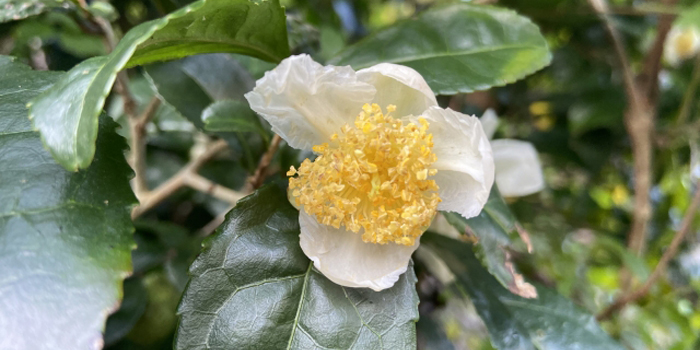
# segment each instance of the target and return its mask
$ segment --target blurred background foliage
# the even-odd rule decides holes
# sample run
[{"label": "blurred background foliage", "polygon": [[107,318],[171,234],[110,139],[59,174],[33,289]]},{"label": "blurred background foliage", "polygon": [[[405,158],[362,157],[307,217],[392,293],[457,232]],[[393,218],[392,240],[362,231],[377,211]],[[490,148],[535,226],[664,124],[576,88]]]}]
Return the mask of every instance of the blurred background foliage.
[{"label": "blurred background foliage", "polygon": [[[508,202],[530,237],[534,253],[511,252],[519,268],[529,280],[555,289],[592,314],[601,311],[623,287],[625,271],[641,281],[651,272],[676,231],[689,204],[691,189],[691,153],[697,146],[700,129],[700,99],[694,98],[687,121],[679,120],[680,108],[700,61],[689,59],[675,66],[664,63],[660,75],[660,89],[654,146],[651,197],[654,214],[649,225],[646,254],[639,258],[627,250],[626,241],[633,215],[633,167],[630,142],[622,119],[626,104],[622,79],[608,34],[588,3],[580,0],[496,0],[483,2],[513,9],[536,22],[547,39],[553,54],[552,65],[519,82],[486,91],[439,97],[440,104],[478,116],[493,107],[502,120],[496,136],[528,140],[536,146],[544,166],[547,190]],[[217,218],[230,204],[185,188],[136,221],[138,248],[133,252],[134,275],[125,282],[124,301],[119,311],[109,318],[105,337],[106,349],[169,349],[177,326],[176,306],[187,281],[187,268],[199,251],[200,241],[217,226]],[[230,101],[220,108],[234,108],[259,77],[274,65],[246,57],[216,53],[131,70],[130,88],[140,111],[155,97],[163,101],[149,130],[147,179],[150,189],[162,183],[205,147],[209,135],[195,130],[202,127],[200,115],[216,101]],[[700,221],[696,220],[693,230],[665,275],[640,302],[630,304],[601,326],[630,349],[700,349]],[[346,46],[379,29],[450,0],[285,0],[291,52],[311,54],[319,63],[327,61]],[[0,54],[15,56],[37,69],[66,70],[89,57],[106,53],[99,29],[71,6],[59,5],[39,15],[0,24]],[[421,317],[417,328],[420,349],[491,349],[486,328],[468,300],[453,297],[428,271],[423,260],[416,261]],[[700,2],[684,0],[672,5],[651,1],[614,0],[610,5],[614,24],[621,32],[634,70],[639,69],[657,30],[660,13],[680,14]],[[215,109],[203,129],[227,140],[234,152],[204,165],[200,174],[232,189],[241,189],[265,150],[271,136],[264,126],[251,133],[217,133]],[[118,34],[189,3],[185,0],[117,0],[88,3],[89,9],[114,20]],[[282,177],[280,171],[308,156],[284,146],[274,159],[272,180]],[[116,94],[107,102],[108,114],[125,126],[121,100]],[[253,114],[246,121],[259,123]],[[128,138],[128,127],[120,130]]]}]

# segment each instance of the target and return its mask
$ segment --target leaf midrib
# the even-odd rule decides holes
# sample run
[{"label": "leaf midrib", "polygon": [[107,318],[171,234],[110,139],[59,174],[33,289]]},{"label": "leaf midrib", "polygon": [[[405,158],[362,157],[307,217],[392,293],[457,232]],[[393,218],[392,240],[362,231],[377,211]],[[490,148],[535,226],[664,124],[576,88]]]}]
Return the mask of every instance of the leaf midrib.
[{"label": "leaf midrib", "polygon": [[291,349],[291,347],[298,325],[300,317],[302,307],[303,307],[304,300],[309,278],[313,264],[312,262],[309,262],[309,265],[307,269],[303,284],[299,303],[294,320],[289,341],[288,343],[287,350]]},{"label": "leaf midrib", "polygon": [[[383,62],[396,63],[401,63],[421,61],[431,59],[445,57],[463,56],[489,52],[493,52],[505,50],[520,49],[527,49],[527,48],[545,51],[542,47],[532,44],[525,45],[521,44],[515,45],[506,45],[492,46],[487,48],[456,51],[449,51],[441,53],[412,56],[406,59],[392,59]],[[363,65],[358,67],[364,67]]]},{"label": "leaf midrib", "polygon": [[[151,39],[146,43],[142,43],[143,46],[137,48],[136,53],[132,56],[130,61],[133,60],[137,62],[128,62],[126,67],[131,67],[144,64],[143,62],[139,62],[138,58],[145,57],[149,53],[154,51],[139,54],[138,50],[144,50],[158,44],[167,44],[173,42],[198,42],[222,44],[233,46],[243,47],[251,51],[259,53],[267,59],[273,62],[280,62],[282,58],[277,57],[276,55],[272,54],[265,50],[261,50],[251,45],[244,44],[234,41],[228,41],[208,39],[188,38],[181,38],[177,39],[161,39],[163,40]],[[149,63],[147,60],[145,63]]]}]

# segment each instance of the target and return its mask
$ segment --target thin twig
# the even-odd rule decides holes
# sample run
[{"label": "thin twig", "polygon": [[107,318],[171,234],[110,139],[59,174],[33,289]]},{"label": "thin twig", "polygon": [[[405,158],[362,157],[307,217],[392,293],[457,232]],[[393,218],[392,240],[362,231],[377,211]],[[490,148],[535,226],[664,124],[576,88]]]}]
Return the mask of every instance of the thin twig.
[{"label": "thin twig", "polygon": [[698,86],[700,83],[700,53],[696,58],[693,70],[693,74],[689,85],[683,98],[681,110],[676,122],[676,125],[683,125],[688,118],[691,112],[692,104],[695,100],[695,96],[697,91]]},{"label": "thin twig", "polygon": [[613,25],[609,17],[607,5],[604,0],[588,0],[591,5],[601,17],[608,32],[613,42],[614,49],[622,67],[625,90],[628,101],[628,105],[624,115],[625,125],[631,140],[634,163],[634,182],[635,198],[632,228],[628,236],[628,247],[639,256],[644,249],[646,228],[651,215],[651,208],[649,200],[649,192],[651,184],[652,131],[654,123],[654,109],[649,104],[648,96],[641,91],[642,87],[637,84],[619,33]]},{"label": "thin twig", "polygon": [[161,103],[160,99],[154,96],[139,117],[135,118],[129,118],[128,122],[130,130],[130,153],[129,160],[135,175],[133,180],[134,192],[137,198],[141,198],[148,194],[148,189],[145,178],[145,171],[146,167],[145,160],[146,155],[145,128],[148,123],[154,115]]},{"label": "thin twig", "polygon": [[672,241],[667,249],[662,256],[651,275],[641,287],[634,292],[624,295],[618,299],[596,316],[597,320],[604,320],[610,318],[612,314],[622,308],[628,303],[639,300],[647,294],[652,286],[661,276],[670,261],[676,254],[680,245],[690,230],[696,212],[700,203],[700,181],[696,185],[696,190],[692,201],[685,214],[680,228],[674,236]]},{"label": "thin twig", "polygon": [[152,191],[145,194],[141,200],[140,205],[134,208],[131,215],[133,220],[134,219],[151,209],[180,189],[185,186],[189,186],[215,196],[223,200],[233,203],[244,196],[244,194],[214,183],[198,175],[197,172],[206,162],[228,147],[227,143],[223,140],[218,140],[211,144],[204,153],[193,159],[172,177]]},{"label": "thin twig", "polygon": [[254,190],[260,187],[263,183],[265,179],[266,175],[266,171],[275,153],[279,147],[282,138],[278,135],[276,133],[272,140],[268,149],[261,159],[255,172],[248,181],[250,189]]}]

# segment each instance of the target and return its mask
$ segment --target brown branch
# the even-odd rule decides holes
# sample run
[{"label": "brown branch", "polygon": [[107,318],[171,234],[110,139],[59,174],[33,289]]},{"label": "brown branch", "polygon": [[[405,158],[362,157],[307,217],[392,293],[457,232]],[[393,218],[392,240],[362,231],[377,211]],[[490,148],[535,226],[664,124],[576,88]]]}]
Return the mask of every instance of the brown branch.
[{"label": "brown branch", "polygon": [[[669,13],[671,14],[660,14],[658,20],[657,33],[651,49],[645,58],[642,74],[637,79],[651,106],[657,106],[659,89],[658,78],[659,72],[661,68],[661,61],[667,36],[672,26],[674,20],[677,14]],[[672,6],[676,4],[677,0],[662,0],[663,6]]]},{"label": "brown branch", "polygon": [[276,133],[272,140],[268,149],[261,159],[255,172],[251,177],[248,182],[250,188],[254,190],[260,187],[263,183],[266,177],[266,171],[274,155],[279,147],[282,138],[278,135]]},{"label": "brown branch", "polygon": [[631,140],[634,163],[634,186],[635,198],[632,228],[628,236],[628,247],[639,256],[644,249],[645,241],[645,234],[648,222],[651,216],[651,208],[649,200],[649,192],[651,183],[652,131],[654,124],[654,108],[649,103],[648,96],[637,83],[628,60],[620,34],[612,24],[609,18],[607,5],[604,0],[589,0],[590,4],[602,18],[606,29],[611,37],[616,54],[622,67],[625,91],[628,101],[628,105],[624,114],[624,122]]},{"label": "brown branch", "polygon": [[135,174],[133,181],[134,192],[137,198],[141,198],[148,194],[148,189],[145,178],[145,168],[146,170],[145,159],[146,155],[145,128],[147,124],[155,114],[161,103],[160,99],[154,96],[139,117],[133,118],[129,117],[128,121],[130,132],[130,150],[129,161]]},{"label": "brown branch", "polygon": [[140,205],[134,208],[131,215],[133,220],[151,209],[183,187],[188,186],[212,195],[223,200],[233,203],[245,195],[243,194],[214,183],[198,175],[197,172],[206,162],[228,147],[227,143],[223,140],[218,140],[213,143],[199,156],[191,161],[172,177],[152,191],[145,194],[140,200]]},{"label": "brown branch", "polygon": [[614,312],[618,311],[627,304],[638,300],[645,296],[654,283],[659,279],[670,261],[676,254],[680,245],[690,230],[696,212],[700,203],[700,181],[696,185],[696,191],[691,203],[686,212],[680,228],[674,236],[672,241],[667,249],[664,253],[650,276],[640,288],[633,292],[622,296],[596,316],[597,320],[604,320],[610,318]]}]

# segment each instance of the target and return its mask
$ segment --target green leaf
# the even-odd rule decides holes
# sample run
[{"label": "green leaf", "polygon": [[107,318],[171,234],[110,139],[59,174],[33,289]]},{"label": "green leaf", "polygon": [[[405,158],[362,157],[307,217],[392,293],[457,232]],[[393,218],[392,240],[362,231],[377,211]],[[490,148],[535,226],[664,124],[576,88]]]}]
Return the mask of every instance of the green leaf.
[{"label": "green leaf", "polygon": [[127,67],[197,54],[215,52],[235,52],[277,62],[288,55],[283,9],[276,0],[259,1],[247,0],[201,0],[161,18],[143,23],[128,32],[110,55],[86,60],[69,71],[59,82],[31,102],[30,115],[45,144],[56,160],[68,170],[86,169],[94,157],[97,132],[97,119],[119,71]]},{"label": "green leaf", "polygon": [[205,242],[203,251],[191,267],[191,279],[178,310],[181,317],[176,343],[176,349],[224,348],[229,349],[299,349],[322,348],[345,349],[416,349],[415,321],[418,317],[418,297],[415,290],[416,278],[411,267],[392,288],[379,292],[363,289],[344,288],[331,282],[313,268],[299,246],[298,212],[288,203],[285,190],[273,185],[268,185],[238,202],[216,234]]},{"label": "green leaf", "polygon": [[95,162],[87,169],[77,173],[64,171],[44,149],[38,134],[32,131],[25,106],[28,100],[47,88],[60,77],[59,73],[34,71],[6,56],[0,56],[0,188],[0,288],[3,296],[0,305],[0,340],[14,349],[99,349],[107,315],[117,307],[122,293],[122,280],[131,273],[132,227],[129,211],[136,202],[128,182],[132,174],[123,156],[126,144],[114,131],[116,124],[107,117],[101,117]]},{"label": "green leaf", "polygon": [[515,231],[517,222],[495,185],[492,188],[488,201],[478,216],[467,219],[456,213],[443,212],[442,214],[453,227],[462,234],[473,236],[479,241],[474,247],[480,259],[494,277],[512,292],[522,296],[532,296],[534,290],[532,286],[526,283],[521,283],[521,277],[515,270],[506,249],[514,247],[508,234]]},{"label": "green leaf", "polygon": [[213,101],[227,99],[245,101],[243,95],[254,87],[255,82],[248,72],[230,54],[210,54],[195,56],[176,61],[146,66],[149,79],[153,87],[166,102],[174,107],[197,127],[203,129],[202,113]]},{"label": "green leaf", "polygon": [[688,8],[680,11],[679,15],[675,21],[674,20],[674,25],[683,27],[690,26],[694,26],[700,30],[700,4],[696,4]]},{"label": "green leaf", "polygon": [[146,290],[140,278],[128,278],[124,283],[123,300],[118,311],[111,315],[107,320],[105,330],[104,343],[108,346],[125,337],[138,321],[140,317],[144,314],[148,301]]},{"label": "green leaf", "polygon": [[211,105],[202,112],[202,119],[205,124],[205,130],[217,132],[254,132],[259,134],[267,141],[269,137],[267,132],[263,127],[258,117],[250,108],[247,103],[230,100],[222,100]]},{"label": "green leaf", "polygon": [[495,347],[502,350],[511,349],[539,349],[543,350],[558,349],[624,349],[616,343],[601,329],[593,316],[581,310],[570,301],[553,291],[542,287],[537,288],[539,297],[535,299],[527,299],[516,296],[501,286],[489,272],[484,269],[471,251],[472,247],[468,244],[433,233],[426,233],[421,240],[421,244],[427,246],[439,255],[456,276],[456,281],[451,287],[460,295],[469,297],[489,330],[492,342]]},{"label": "green leaf", "polygon": [[73,6],[70,1],[60,0],[0,0],[0,23],[18,20],[33,16],[54,8],[72,8]]},{"label": "green leaf", "polygon": [[379,31],[354,45],[349,46],[328,63],[339,65],[351,65],[356,69],[365,68],[383,62],[399,64],[411,67],[421,73],[435,93],[449,95],[461,92],[470,92],[508,84],[520,79],[548,65],[552,59],[546,41],[537,27],[528,19],[510,10],[493,7],[459,3],[426,11],[414,19],[406,20]]},{"label": "green leaf", "polygon": [[197,54],[221,52],[236,53],[254,57],[271,62],[279,62],[290,54],[287,37],[285,13],[278,0],[201,0],[190,5],[191,11],[184,15],[175,17],[165,26],[140,45],[127,65],[131,67],[159,61],[176,59]]}]

